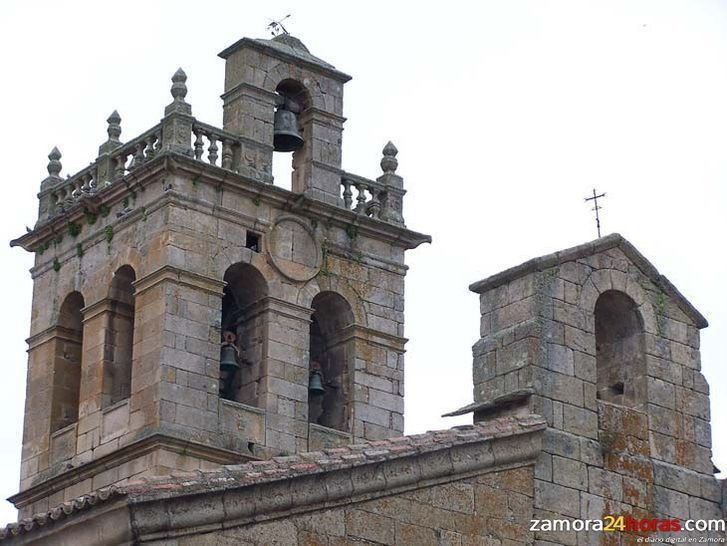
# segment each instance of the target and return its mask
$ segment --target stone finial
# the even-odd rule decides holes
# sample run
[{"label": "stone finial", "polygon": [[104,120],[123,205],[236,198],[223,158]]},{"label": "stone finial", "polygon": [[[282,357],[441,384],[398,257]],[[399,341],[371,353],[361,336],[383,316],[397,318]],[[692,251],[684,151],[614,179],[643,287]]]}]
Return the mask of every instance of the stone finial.
[{"label": "stone finial", "polygon": [[62,155],[58,148],[54,147],[51,151],[48,156],[49,162],[47,166],[49,177],[54,178],[60,178],[60,173],[62,169],[62,165],[60,161]]},{"label": "stone finial", "polygon": [[172,77],[171,93],[174,100],[165,107],[165,116],[162,126],[162,149],[171,150],[187,155],[192,155],[192,149],[190,145],[192,134],[192,106],[185,101],[187,90],[186,82],[187,76],[180,67]]},{"label": "stone finial", "polygon": [[180,67],[174,74],[171,79],[172,79],[173,84],[171,88],[171,93],[173,97],[175,102],[185,102],[185,98],[187,93],[187,88],[186,83],[187,77],[184,71]]},{"label": "stone finial", "polygon": [[390,140],[385,146],[382,151],[383,155],[380,164],[383,171],[387,174],[394,174],[398,166],[398,161],[395,156],[398,154],[398,150]]},{"label": "stone finial", "polygon": [[108,141],[119,142],[119,138],[122,130],[120,125],[121,119],[120,115],[118,113],[115,109],[107,119],[108,126],[107,130],[108,136]]}]

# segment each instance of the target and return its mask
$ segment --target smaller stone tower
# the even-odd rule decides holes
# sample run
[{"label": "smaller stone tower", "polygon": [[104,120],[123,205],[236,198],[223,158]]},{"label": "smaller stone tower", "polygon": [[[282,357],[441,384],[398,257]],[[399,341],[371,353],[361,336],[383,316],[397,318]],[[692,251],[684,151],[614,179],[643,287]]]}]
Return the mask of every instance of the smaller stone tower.
[{"label": "smaller stone tower", "polygon": [[[541,519],[575,518],[600,519],[607,515],[688,519],[721,519],[721,485],[712,475],[709,388],[700,370],[699,330],[707,326],[706,320],[663,275],[624,238],[617,234],[532,260],[473,284],[470,288],[480,295],[481,338],[473,347],[474,403],[449,415],[473,413],[476,423],[502,416],[535,413],[545,417],[548,424],[543,450],[535,467],[534,516]],[[585,534],[573,532],[536,532],[543,544],[611,544],[608,533]],[[627,533],[623,541],[635,538]]]},{"label": "smaller stone tower", "polygon": [[[11,243],[36,254],[20,491],[11,498],[24,517],[96,489],[133,478],[223,465],[397,435],[403,432],[404,352],[404,253],[431,238],[406,228],[402,214],[403,180],[397,173],[397,150],[390,142],[383,148],[382,173],[375,181],[341,170],[343,84],[351,78],[313,56],[299,40],[286,34],[267,40],[244,39],[225,50],[224,128],[197,121],[187,100],[187,77],[181,69],[172,76],[171,99],[159,124],[126,142],[121,142],[121,118],[116,111],[108,119],[108,136],[91,165],[67,178],[61,177],[61,153],[54,148],[39,195],[39,217],[34,230]],[[272,185],[272,156],[294,148],[292,190]],[[295,147],[276,145],[281,136],[293,138]]]}]

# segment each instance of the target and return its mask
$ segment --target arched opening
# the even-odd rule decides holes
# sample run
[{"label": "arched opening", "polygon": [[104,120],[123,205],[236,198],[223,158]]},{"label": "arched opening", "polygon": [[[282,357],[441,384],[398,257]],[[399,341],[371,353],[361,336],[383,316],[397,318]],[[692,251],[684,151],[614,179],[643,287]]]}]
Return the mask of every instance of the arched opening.
[{"label": "arched opening", "polygon": [[224,276],[225,285],[222,303],[222,316],[221,323],[222,337],[220,381],[220,396],[227,399],[255,406],[259,406],[259,394],[258,389],[262,366],[264,331],[264,321],[261,303],[267,294],[267,284],[263,276],[251,265],[238,263],[229,267]]},{"label": "arched opening", "polygon": [[[279,83],[276,89],[276,105],[274,135],[274,150],[279,153],[273,153],[273,178],[280,186],[293,189],[293,191],[302,184],[302,167],[305,163],[304,157],[307,153],[305,143],[308,137],[305,125],[302,121],[303,115],[310,105],[310,94],[303,84],[296,80],[286,79]],[[287,186],[288,179],[291,185]],[[293,151],[292,155],[286,153]]]},{"label": "arched opening", "polygon": [[309,393],[309,421],[331,428],[348,432],[349,427],[351,380],[354,357],[354,348],[349,326],[354,325],[354,316],[350,305],[342,296],[333,292],[321,292],[314,298],[311,306],[314,310],[310,327],[310,370]]},{"label": "arched opening", "polygon": [[597,371],[597,397],[602,400],[630,407],[638,406],[646,401],[645,390],[646,389],[643,323],[635,302],[627,295],[619,291],[609,290],[600,295],[595,306],[595,324]]},{"label": "arched opening", "polygon": [[57,327],[57,339],[54,358],[51,400],[51,432],[55,432],[77,421],[78,417],[83,338],[83,319],[81,311],[85,306],[83,296],[78,292],[73,292],[64,299],[60,309]]},{"label": "arched opening", "polygon": [[109,292],[109,316],[104,358],[103,407],[111,405],[128,398],[131,390],[133,341],[134,329],[135,302],[133,282],[137,279],[132,267],[125,265],[116,271],[112,280]]}]

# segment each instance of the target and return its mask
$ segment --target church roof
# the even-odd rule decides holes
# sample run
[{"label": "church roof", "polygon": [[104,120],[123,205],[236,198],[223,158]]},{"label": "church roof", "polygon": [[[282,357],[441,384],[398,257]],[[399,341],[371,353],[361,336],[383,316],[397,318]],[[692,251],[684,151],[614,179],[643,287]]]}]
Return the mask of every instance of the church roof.
[{"label": "church roof", "polygon": [[619,248],[631,262],[635,265],[658,287],[665,292],[694,323],[700,329],[708,326],[707,320],[665,276],[659,273],[656,267],[627,240],[621,234],[615,233],[587,243],[535,258],[474,283],[469,286],[470,290],[480,294],[512,281],[518,278],[534,272],[545,270],[567,262],[593,255],[612,248]]},{"label": "church roof", "polygon": [[[454,480],[459,473],[470,472],[534,457],[540,442],[533,443],[528,449],[508,441],[497,448],[498,440],[526,436],[544,430],[545,422],[541,416],[529,415],[522,417],[508,417],[466,426],[327,449],[238,465],[227,465],[220,469],[175,473],[170,476],[144,478],[128,482],[124,485],[107,487],[64,503],[53,509],[8,525],[0,531],[0,541],[10,540],[21,535],[49,530],[49,526],[93,509],[97,506],[120,500],[128,505],[162,502],[163,510],[169,510],[169,503],[205,494],[215,495],[236,490],[248,493],[253,506],[238,502],[237,506],[256,515],[268,510],[273,511],[283,505],[290,507],[320,501],[321,491],[325,502],[390,491],[407,484],[413,485],[425,480],[450,476]],[[286,484],[286,488],[276,487],[273,494],[267,494],[260,488]],[[292,481],[311,477],[314,481],[303,481],[298,488],[289,485]],[[137,532],[143,522],[135,518]],[[494,447],[484,448],[489,443]]]}]

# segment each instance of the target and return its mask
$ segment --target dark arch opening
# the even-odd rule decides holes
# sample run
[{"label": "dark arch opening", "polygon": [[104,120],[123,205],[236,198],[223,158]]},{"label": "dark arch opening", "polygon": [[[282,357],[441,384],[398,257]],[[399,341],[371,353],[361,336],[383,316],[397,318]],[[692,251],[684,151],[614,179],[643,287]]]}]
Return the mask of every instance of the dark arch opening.
[{"label": "dark arch opening", "polygon": [[130,397],[131,390],[135,309],[135,300],[133,283],[137,279],[132,266],[124,265],[117,270],[111,282],[109,293],[109,316],[104,358],[104,381],[102,406],[108,406]]},{"label": "dark arch opening", "polygon": [[81,311],[85,305],[83,296],[78,292],[71,292],[64,300],[61,306],[57,326],[57,340],[54,358],[51,400],[51,432],[57,431],[77,421],[79,404],[83,339],[83,319]]},{"label": "dark arch opening", "polygon": [[[310,335],[310,371],[311,377],[309,393],[309,421],[334,429],[350,432],[350,397],[354,358],[354,347],[350,327],[355,321],[351,306],[342,296],[333,292],[320,292],[313,300],[311,306],[314,310],[311,318]],[[320,383],[324,388],[322,393],[312,388],[317,380],[314,375],[319,375]]]},{"label": "dark arch opening", "polygon": [[[278,101],[291,101],[294,105],[296,123],[298,132],[303,140],[303,147],[292,152],[292,157],[287,153],[274,153],[273,158],[273,170],[274,180],[279,181],[281,186],[286,187],[284,180],[289,179],[292,191],[301,192],[303,187],[303,168],[305,164],[309,148],[306,144],[310,137],[310,131],[305,120],[305,112],[311,107],[311,97],[307,88],[297,80],[288,78],[281,81],[276,87]],[[275,130],[279,129],[276,125]]]},{"label": "dark arch opening", "polygon": [[[238,263],[229,267],[223,276],[226,284],[222,301],[222,312],[221,323],[222,337],[220,394],[223,398],[255,406],[259,406],[259,395],[258,388],[262,370],[264,332],[265,322],[260,304],[267,294],[267,284],[261,273],[251,265]],[[237,369],[224,365],[231,359],[237,362]],[[225,352],[225,348],[228,344],[234,347],[234,352]],[[229,333],[233,334],[235,338],[229,338]]]},{"label": "dark arch opening", "polygon": [[600,295],[595,306],[596,361],[597,365],[597,395],[599,399],[617,404],[634,407],[645,402],[646,380],[643,327],[642,320],[635,302],[627,295],[619,291],[609,290]]}]

